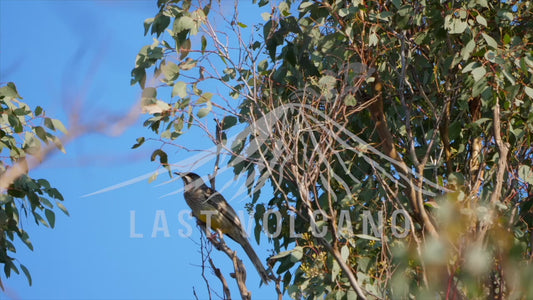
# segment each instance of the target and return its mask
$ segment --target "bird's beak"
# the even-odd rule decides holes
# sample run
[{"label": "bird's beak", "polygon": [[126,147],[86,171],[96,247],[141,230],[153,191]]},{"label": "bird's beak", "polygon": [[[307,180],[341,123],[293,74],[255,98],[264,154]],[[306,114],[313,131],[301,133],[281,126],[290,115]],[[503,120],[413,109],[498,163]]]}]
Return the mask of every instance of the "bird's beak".
[{"label": "bird's beak", "polygon": [[182,173],[178,172],[174,172],[174,174],[181,177],[182,175]]}]

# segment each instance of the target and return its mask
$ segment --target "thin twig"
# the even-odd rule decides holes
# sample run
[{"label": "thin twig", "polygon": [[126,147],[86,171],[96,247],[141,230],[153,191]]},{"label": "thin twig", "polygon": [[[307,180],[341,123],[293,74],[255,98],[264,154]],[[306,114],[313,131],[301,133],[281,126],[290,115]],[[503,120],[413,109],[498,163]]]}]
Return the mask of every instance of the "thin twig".
[{"label": "thin twig", "polygon": [[[205,272],[206,268],[206,261],[210,261],[211,259],[204,238],[205,228],[206,227],[199,223],[198,222],[198,226],[201,228],[200,249],[202,263],[201,264],[201,275],[205,283],[207,290],[209,299],[212,299],[211,289],[210,284]],[[203,252],[205,248],[207,254]]]}]

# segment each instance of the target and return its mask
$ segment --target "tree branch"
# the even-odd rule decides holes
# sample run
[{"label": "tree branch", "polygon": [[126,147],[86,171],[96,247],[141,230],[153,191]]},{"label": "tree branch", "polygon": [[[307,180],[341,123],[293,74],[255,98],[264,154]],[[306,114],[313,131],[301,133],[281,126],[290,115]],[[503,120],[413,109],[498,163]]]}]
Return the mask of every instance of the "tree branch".
[{"label": "tree branch", "polygon": [[322,238],[318,238],[318,239],[322,244],[334,257],[343,271],[344,271],[350,282],[350,285],[353,287],[359,298],[365,300],[366,298],[356,278],[351,269],[342,258],[340,253],[335,249],[326,241]]},{"label": "tree branch", "polygon": [[243,263],[241,259],[239,259],[235,251],[234,251],[228,247],[224,240],[221,232],[218,232],[218,238],[212,235],[209,239],[215,248],[220,251],[224,253],[232,260],[234,267],[235,273],[231,275],[236,280],[240,293],[243,300],[251,300],[251,292],[247,290],[246,283],[246,270]]},{"label": "tree branch", "polygon": [[231,293],[227,282],[220,269],[215,266],[213,261],[210,257],[209,259],[209,263],[215,274],[219,279],[223,285],[224,299],[231,300]]},{"label": "tree branch", "polygon": [[510,145],[508,143],[504,143],[501,138],[500,107],[498,101],[494,107],[493,114],[494,121],[493,119],[494,135],[495,142],[498,148],[499,154],[498,168],[495,188],[491,196],[490,202],[493,206],[497,200],[501,197],[501,193],[503,182],[504,176],[506,171],[507,163],[507,157]]}]

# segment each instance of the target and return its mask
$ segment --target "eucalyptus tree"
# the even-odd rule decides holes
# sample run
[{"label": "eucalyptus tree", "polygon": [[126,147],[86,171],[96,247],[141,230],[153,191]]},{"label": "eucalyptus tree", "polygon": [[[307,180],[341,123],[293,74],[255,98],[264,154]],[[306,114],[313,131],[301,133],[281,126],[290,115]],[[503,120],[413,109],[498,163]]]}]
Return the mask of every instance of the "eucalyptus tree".
[{"label": "eucalyptus tree", "polygon": [[[525,281],[532,276],[533,118],[532,4],[528,1],[303,1],[257,2],[263,20],[251,25],[243,22],[237,1],[228,16],[228,2],[204,1],[158,0],[158,15],[145,21],[145,34],[152,34],[155,42],[140,49],[132,74],[132,84],[138,83],[143,90],[142,104],[149,117],[144,123],[154,134],[138,138],[135,148],[152,139],[158,145],[151,158],[170,170],[168,150],[183,146],[178,138],[195,125],[207,131],[217,151],[232,156],[228,163],[236,175],[244,174],[251,199],[249,206],[254,215],[256,241],[264,229],[275,253],[269,260],[282,285],[280,292],[295,298],[401,298],[405,297],[510,298],[533,297],[533,288]],[[268,184],[274,193],[261,193]]]}]

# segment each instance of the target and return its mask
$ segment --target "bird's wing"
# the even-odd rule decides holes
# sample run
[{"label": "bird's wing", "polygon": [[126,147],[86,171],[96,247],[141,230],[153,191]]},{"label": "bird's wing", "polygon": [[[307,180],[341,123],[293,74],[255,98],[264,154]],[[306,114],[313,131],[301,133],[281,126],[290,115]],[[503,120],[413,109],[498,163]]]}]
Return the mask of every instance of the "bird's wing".
[{"label": "bird's wing", "polygon": [[243,235],[243,228],[240,220],[237,214],[233,208],[229,204],[221,194],[211,189],[210,188],[207,196],[207,203],[212,206],[218,210],[223,217],[224,224],[222,224],[224,232],[225,233],[238,242],[240,242],[245,235]]},{"label": "bird's wing", "polygon": [[207,204],[217,209],[223,217],[223,228],[219,228],[222,230],[226,229],[224,233],[241,245],[257,270],[263,282],[267,284],[270,279],[268,273],[246,237],[246,233],[234,209],[229,204],[221,194],[210,188],[206,191],[207,200]]}]

